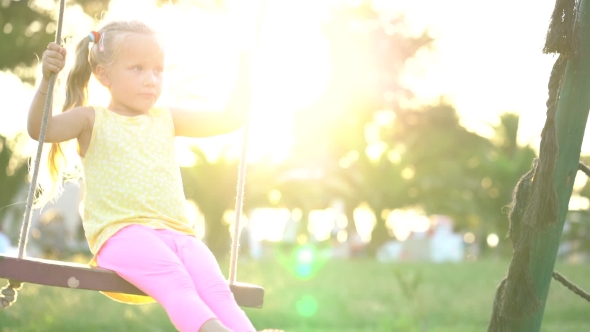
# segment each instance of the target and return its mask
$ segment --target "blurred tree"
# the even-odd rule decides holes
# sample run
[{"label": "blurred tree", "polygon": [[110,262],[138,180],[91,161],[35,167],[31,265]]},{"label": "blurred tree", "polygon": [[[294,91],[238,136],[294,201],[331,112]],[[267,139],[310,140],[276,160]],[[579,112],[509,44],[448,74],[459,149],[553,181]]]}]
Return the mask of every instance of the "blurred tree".
[{"label": "blurred tree", "polygon": [[238,165],[237,161],[233,161],[222,157],[212,161],[208,160],[204,152],[197,147],[193,147],[192,150],[196,157],[196,163],[191,167],[183,167],[181,170],[186,198],[193,200],[197,204],[205,219],[206,226],[204,239],[208,246],[217,258],[223,258],[230,251],[230,234],[228,224],[222,222],[224,214],[227,210],[233,209],[235,205],[236,189],[237,183]]},{"label": "blurred tree", "polygon": [[[53,41],[56,28],[57,10],[59,6],[59,1],[52,2],[29,0],[1,0],[0,5],[0,47],[2,51],[0,58],[0,70],[14,69],[19,68],[15,72],[23,81],[34,82],[35,71],[29,70],[41,57],[49,42]],[[109,0],[74,0],[67,3],[71,6],[79,5],[88,16],[98,18],[102,12],[108,8]]]},{"label": "blurred tree", "polygon": [[490,140],[468,131],[460,125],[458,117],[454,108],[445,103],[419,110],[406,110],[398,112],[394,140],[403,145],[404,157],[409,166],[413,175],[411,193],[428,214],[443,214],[451,216],[455,220],[457,229],[468,229],[477,232],[479,242],[485,245],[485,238],[490,233],[497,233],[503,242],[508,229],[508,221],[503,211],[510,203],[513,189],[520,177],[529,170],[535,157],[535,151],[529,146],[520,146],[517,142],[517,135],[519,120],[518,115],[508,113],[500,115],[500,124],[494,127],[495,136]]},{"label": "blurred tree", "polygon": [[[562,238],[563,246],[564,247],[562,255],[567,255],[579,253],[588,254],[590,253],[590,211],[586,210],[570,210],[567,216]],[[576,182],[581,176],[585,181],[584,185],[577,192],[578,195],[590,201],[590,181],[588,181],[588,177],[580,172],[576,176]],[[590,156],[586,155],[580,158],[582,163],[586,165],[590,165]]]},{"label": "blurred tree", "polygon": [[[204,216],[206,225],[205,234],[205,241],[217,258],[222,258],[229,254],[232,230],[231,225],[223,221],[225,212],[235,210],[239,165],[239,160],[230,160],[222,156],[215,160],[209,160],[204,152],[196,146],[192,146],[192,151],[196,157],[196,163],[191,167],[182,167],[181,171],[186,198],[195,201]],[[279,168],[269,163],[259,163],[247,166],[245,192],[243,206],[243,214],[246,215],[250,209],[260,207],[287,207],[292,208],[298,206],[289,201],[289,196],[282,195],[282,191],[290,191],[277,185],[277,181]],[[279,189],[280,198],[271,197],[271,191]]]},{"label": "blurred tree", "polygon": [[417,38],[402,35],[403,19],[387,17],[373,10],[369,1],[356,7],[346,7],[337,12],[326,28],[332,51],[332,75],[325,95],[313,108],[297,113],[296,135],[298,144],[294,151],[294,158],[318,164],[327,169],[339,169],[329,174],[347,181],[355,190],[340,193],[346,200],[351,222],[352,210],[362,202],[367,202],[374,212],[377,222],[373,230],[370,250],[374,251],[388,238],[383,211],[411,205],[421,205],[428,214],[445,214],[455,218],[459,228],[482,226],[482,219],[492,226],[485,231],[501,231],[506,229],[506,224],[501,216],[501,208],[509,203],[513,186],[520,175],[527,171],[535,152],[529,147],[520,148],[517,144],[518,117],[503,115],[493,142],[461,127],[456,110],[444,102],[412,109],[402,108],[400,101],[412,98],[412,94],[400,82],[400,73],[407,61],[433,40],[425,33]]},{"label": "blurred tree", "polygon": [[22,145],[24,142],[23,135],[19,135],[15,138],[10,140],[0,134],[0,184],[2,184],[0,187],[0,222],[3,221],[5,216],[9,210],[9,206],[14,203],[15,197],[21,189],[25,186],[28,173],[27,159],[16,151],[22,151]]},{"label": "blurred tree", "polygon": [[583,256],[590,254],[590,213],[585,210],[580,210],[578,211],[569,211],[567,217],[561,241],[561,249],[558,255],[562,257],[568,258],[577,254]]},{"label": "blurred tree", "polygon": [[520,177],[531,169],[533,161],[536,156],[535,150],[530,145],[522,146],[517,143],[517,136],[519,125],[519,115],[511,113],[505,113],[500,116],[500,123],[494,127],[495,135],[492,139],[493,144],[490,149],[480,162],[479,168],[481,177],[480,187],[476,195],[475,199],[479,212],[480,225],[469,225],[480,232],[480,243],[485,245],[485,239],[489,233],[497,233],[500,239],[499,247],[510,248],[502,245],[510,243],[508,239],[508,226],[507,209],[512,199],[512,192]]},{"label": "blurred tree", "polygon": [[[311,107],[295,114],[295,130],[296,144],[292,152],[293,164],[305,165],[309,168],[321,168],[327,176],[323,181],[347,183],[343,188],[351,188],[332,194],[345,200],[350,229],[354,230],[352,212],[362,202],[367,202],[378,220],[372,236],[372,246],[376,248],[388,238],[382,213],[383,208],[392,209],[406,204],[399,194],[406,182],[398,172],[403,169],[401,160],[390,161],[388,151],[393,148],[390,143],[383,140],[381,136],[391,128],[393,109],[397,107],[400,100],[411,97],[411,93],[401,85],[401,73],[406,61],[431,42],[432,38],[426,33],[419,36],[411,36],[403,33],[404,27],[403,17],[376,12],[371,1],[363,1],[353,5],[349,2],[336,2],[324,27],[324,31],[330,46],[331,74],[324,95]],[[390,121],[382,121],[381,117],[389,115]],[[339,180],[327,180],[335,177]]]},{"label": "blurred tree", "polygon": [[282,205],[292,210],[295,208],[301,209],[302,213],[299,225],[299,234],[309,237],[312,235],[308,233],[308,215],[312,210],[321,209],[325,209],[333,204],[335,198],[342,198],[353,196],[353,191],[357,189],[348,180],[346,176],[337,176],[338,168],[328,168],[324,165],[316,164],[310,161],[302,163],[293,163],[295,160],[290,160],[278,167],[275,179],[273,179],[274,187],[282,193],[283,201]]},{"label": "blurred tree", "polygon": [[0,2],[0,26],[2,37],[0,40],[0,47],[3,51],[0,60],[0,70],[12,69],[18,66],[32,66],[41,55],[46,48],[47,44],[53,40],[56,27],[52,13],[52,8],[43,8],[38,6],[32,1],[11,1],[9,0]]},{"label": "blurred tree", "polygon": [[443,101],[436,105],[426,106],[416,109],[398,110],[391,139],[395,142],[406,165],[402,172],[402,176],[407,179],[409,188],[405,194],[413,205],[419,205],[427,215],[438,214],[452,217],[459,229],[476,220],[479,213],[475,200],[481,187],[481,160],[485,158],[492,145],[488,140],[467,130],[460,125],[458,116],[454,108]]},{"label": "blurred tree", "polygon": [[[262,161],[256,163],[247,165],[246,176],[246,184],[244,202],[244,212],[253,207],[269,207],[286,206],[288,205],[283,194],[280,190],[275,198],[271,193],[272,191],[277,189],[276,182],[278,175],[279,169],[275,163]],[[238,170],[236,167],[236,178],[238,174]]]},{"label": "blurred tree", "polygon": [[[588,181],[588,177],[586,177],[586,180],[584,185],[578,193],[581,196],[586,198],[590,200],[590,181]],[[590,165],[590,156],[582,156],[580,161],[586,165]],[[580,177],[580,174],[576,175]]]}]

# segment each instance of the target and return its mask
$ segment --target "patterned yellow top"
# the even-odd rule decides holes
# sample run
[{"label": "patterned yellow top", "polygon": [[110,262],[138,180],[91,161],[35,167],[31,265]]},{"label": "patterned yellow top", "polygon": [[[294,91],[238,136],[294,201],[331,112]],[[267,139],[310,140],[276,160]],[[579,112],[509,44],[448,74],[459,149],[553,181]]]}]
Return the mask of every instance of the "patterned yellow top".
[{"label": "patterned yellow top", "polygon": [[[85,190],[83,227],[91,252],[96,255],[104,243],[119,230],[129,225],[140,224],[151,228],[176,230],[191,235],[195,235],[193,227],[188,221],[185,214],[185,199],[179,167],[176,159],[174,145],[174,126],[169,110],[154,108],[147,114],[133,117],[123,116],[102,107],[93,107],[95,111],[95,118],[91,140],[83,161]],[[142,297],[119,294],[105,294],[113,299],[130,303],[141,303],[154,302],[150,297]],[[90,265],[96,265],[94,257]]]}]

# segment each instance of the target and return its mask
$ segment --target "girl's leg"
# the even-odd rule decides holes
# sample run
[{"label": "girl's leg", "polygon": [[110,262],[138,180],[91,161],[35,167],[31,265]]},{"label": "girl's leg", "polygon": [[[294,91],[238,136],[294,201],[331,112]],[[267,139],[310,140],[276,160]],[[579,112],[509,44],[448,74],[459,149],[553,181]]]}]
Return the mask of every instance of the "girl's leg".
[{"label": "girl's leg", "polygon": [[152,297],[164,307],[175,327],[181,331],[194,332],[198,331],[206,321],[217,318],[200,297],[191,277],[174,251],[175,246],[170,239],[157,231],[143,226],[133,225],[122,229],[107,241],[101,249],[97,258],[97,263],[101,267],[115,271],[119,275]]},{"label": "girl's leg", "polygon": [[225,326],[236,332],[247,332],[256,331],[252,324],[244,312],[237,304],[231,292],[228,284],[222,273],[214,256],[207,246],[201,241],[193,237],[182,234],[175,233],[178,253],[180,259],[193,279],[198,292],[201,298]]}]

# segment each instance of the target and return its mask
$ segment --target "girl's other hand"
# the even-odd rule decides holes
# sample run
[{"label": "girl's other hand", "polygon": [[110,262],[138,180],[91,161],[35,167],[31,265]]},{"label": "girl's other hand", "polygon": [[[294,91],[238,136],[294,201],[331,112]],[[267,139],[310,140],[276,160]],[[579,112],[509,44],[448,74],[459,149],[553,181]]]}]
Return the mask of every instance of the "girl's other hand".
[{"label": "girl's other hand", "polygon": [[52,73],[58,74],[65,66],[66,53],[66,49],[54,42],[48,44],[47,50],[43,53],[42,64],[42,73],[44,79],[49,80]]}]

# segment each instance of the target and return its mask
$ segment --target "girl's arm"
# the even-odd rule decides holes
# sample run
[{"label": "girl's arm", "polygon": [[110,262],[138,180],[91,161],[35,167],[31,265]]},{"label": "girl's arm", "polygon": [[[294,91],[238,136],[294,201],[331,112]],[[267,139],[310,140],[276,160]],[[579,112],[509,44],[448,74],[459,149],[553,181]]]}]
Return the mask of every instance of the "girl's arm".
[{"label": "girl's arm", "polygon": [[250,80],[250,57],[248,53],[243,53],[240,62],[240,67],[236,87],[225,110],[221,112],[197,111],[171,108],[170,111],[172,115],[175,129],[176,136],[197,137],[204,137],[222,134],[237,130],[246,123],[250,106],[251,91]]},{"label": "girl's arm", "polygon": [[[51,73],[58,74],[64,67],[66,54],[65,49],[53,42],[48,45],[48,49],[43,54],[42,64],[43,78],[33,99],[29,110],[27,128],[29,134],[35,141],[39,139],[42,120],[45,103],[48,91],[49,79]],[[56,143],[65,141],[79,137],[85,128],[88,128],[90,109],[86,107],[78,107],[55,116],[49,116],[47,126],[45,141],[49,143]]]}]

